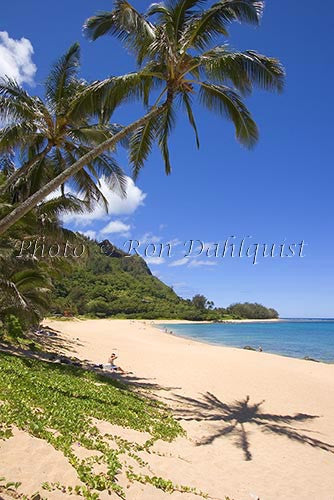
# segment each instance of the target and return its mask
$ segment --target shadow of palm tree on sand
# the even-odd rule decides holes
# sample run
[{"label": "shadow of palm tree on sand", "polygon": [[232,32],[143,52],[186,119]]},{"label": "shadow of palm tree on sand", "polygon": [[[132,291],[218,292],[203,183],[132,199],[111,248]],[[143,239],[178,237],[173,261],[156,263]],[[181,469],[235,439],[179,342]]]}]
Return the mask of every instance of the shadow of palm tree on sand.
[{"label": "shadow of palm tree on sand", "polygon": [[265,413],[262,409],[264,401],[251,405],[249,396],[242,400],[228,404],[221,401],[211,393],[207,392],[199,399],[180,396],[176,396],[176,401],[180,406],[175,409],[176,417],[181,420],[192,421],[203,421],[215,423],[221,423],[221,426],[214,425],[213,432],[208,436],[197,442],[198,446],[211,444],[217,439],[229,436],[236,438],[235,445],[242,449],[245,460],[252,460],[252,455],[250,448],[249,432],[246,430],[251,426],[255,426],[264,432],[271,433],[285,437],[303,444],[307,444],[313,447],[318,448],[334,454],[334,445],[309,436],[305,433],[315,432],[307,429],[293,427],[296,423],[309,422],[320,417],[315,415],[310,415],[302,413],[298,413],[291,415],[284,415]]}]

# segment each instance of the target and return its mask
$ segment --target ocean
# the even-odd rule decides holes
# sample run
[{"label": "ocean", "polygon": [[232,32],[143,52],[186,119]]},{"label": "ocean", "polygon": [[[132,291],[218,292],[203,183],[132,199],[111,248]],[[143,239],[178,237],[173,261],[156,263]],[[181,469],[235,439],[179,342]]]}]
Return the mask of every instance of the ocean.
[{"label": "ocean", "polygon": [[308,357],[328,363],[334,363],[334,319],[289,319],[276,322],[233,323],[201,324],[192,323],[184,324],[159,324],[160,328],[170,331],[177,335],[208,343],[239,348],[250,346],[257,349],[261,346],[264,352],[298,358]]}]

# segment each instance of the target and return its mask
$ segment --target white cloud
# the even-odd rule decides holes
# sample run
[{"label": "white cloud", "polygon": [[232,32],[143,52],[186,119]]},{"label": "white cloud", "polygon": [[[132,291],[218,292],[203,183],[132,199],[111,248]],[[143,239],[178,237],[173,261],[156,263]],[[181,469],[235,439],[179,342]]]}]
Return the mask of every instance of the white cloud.
[{"label": "white cloud", "polygon": [[217,264],[217,262],[209,261],[211,260],[199,260],[193,259],[195,260],[191,260],[188,267],[192,267],[209,266],[216,266]]},{"label": "white cloud", "polygon": [[169,266],[171,267],[175,267],[184,265],[188,264],[189,260],[189,258],[185,257],[180,259],[179,259],[170,263]]},{"label": "white cloud", "polygon": [[32,60],[32,56],[35,52],[31,43],[28,39],[24,38],[17,40],[10,38],[8,32],[4,31],[0,31],[0,77],[4,77],[6,76],[16,80],[18,84],[26,83],[32,85],[34,84],[34,78],[37,68]]},{"label": "white cloud", "polygon": [[91,239],[96,239],[96,231],[90,230],[86,231],[85,231],[80,234],[84,234],[83,235],[90,238]]},{"label": "white cloud", "polygon": [[160,243],[164,245],[165,246],[170,245],[171,247],[172,248],[182,244],[182,241],[177,238],[171,239],[173,240],[166,239],[164,240],[162,236],[156,235],[155,235],[151,232],[146,232],[139,238],[138,239],[141,245],[159,244]]},{"label": "white cloud", "polygon": [[127,235],[131,227],[130,225],[126,224],[119,220],[114,220],[110,222],[105,226],[105,227],[101,229],[100,234],[104,235],[109,234],[119,233]]},{"label": "white cloud", "polygon": [[184,258],[174,261],[169,264],[169,267],[174,267],[181,266],[185,265],[190,268],[194,267],[209,266],[216,266],[217,262],[212,261],[208,260],[200,260],[196,258],[182,257]]},{"label": "white cloud", "polygon": [[175,238],[173,239],[168,241],[168,243],[170,243],[172,247],[177,246],[183,243],[182,241],[177,238]]},{"label": "white cloud", "polygon": [[155,244],[161,242],[162,238],[161,236],[157,236],[150,232],[146,232],[140,239],[139,237],[139,240],[142,245]]},{"label": "white cloud", "polygon": [[165,261],[166,260],[162,257],[146,257],[144,258],[147,264],[151,264],[158,265],[163,264]]},{"label": "white cloud", "polygon": [[[62,220],[66,223],[73,223],[78,226],[89,226],[93,221],[102,220],[108,220],[111,215],[128,215],[134,213],[139,206],[143,205],[146,195],[141,189],[136,186],[131,178],[127,176],[127,185],[126,192],[127,196],[123,198],[116,193],[110,190],[104,178],[99,179],[101,184],[100,189],[108,201],[109,208],[108,213],[106,213],[102,203],[97,203],[92,212],[88,212],[81,214],[65,214]],[[55,197],[57,194],[53,194]]]}]

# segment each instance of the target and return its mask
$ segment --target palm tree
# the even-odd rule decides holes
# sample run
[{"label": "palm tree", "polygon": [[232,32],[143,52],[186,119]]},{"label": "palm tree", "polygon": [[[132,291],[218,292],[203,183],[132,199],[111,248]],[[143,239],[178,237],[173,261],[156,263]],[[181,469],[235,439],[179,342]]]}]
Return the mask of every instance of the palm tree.
[{"label": "palm tree", "polygon": [[[87,91],[88,84],[78,78],[78,71],[80,59],[80,49],[78,44],[73,44],[66,54],[55,63],[45,83],[45,103],[39,97],[31,96],[12,80],[5,78],[0,83],[0,118],[6,122],[0,133],[0,151],[3,155],[2,168],[7,174],[7,179],[0,189],[0,194],[15,189],[17,195],[19,186],[31,195],[46,183],[84,155],[93,147],[114,135],[121,128],[114,124],[103,125],[99,123],[92,123],[92,114],[86,110],[83,114],[80,108],[80,99],[83,93]],[[120,168],[110,154],[101,154],[70,178],[70,188],[79,193],[88,201],[101,199],[106,202],[99,188],[99,178],[103,175],[111,187],[124,193],[125,178]],[[13,150],[24,160],[22,166],[15,170],[9,168]],[[21,195],[16,201],[24,201],[22,190]],[[64,183],[61,187],[64,195]]]},{"label": "palm tree", "polygon": [[265,56],[254,51],[234,52],[226,44],[214,45],[217,39],[228,36],[228,26],[235,21],[258,25],[262,16],[263,2],[255,0],[222,0],[202,10],[203,0],[170,0],[165,4],[153,4],[143,16],[124,0],[118,0],[112,12],[101,13],[89,19],[85,25],[85,32],[93,39],[108,34],[115,35],[135,54],[139,67],[138,71],[124,76],[95,83],[90,90],[99,95],[102,115],[108,116],[110,110],[129,97],[141,97],[147,106],[152,93],[157,98],[144,116],[127,126],[81,158],[28,199],[0,222],[0,234],[51,192],[98,155],[116,145],[118,141],[132,134],[130,158],[137,176],[153,144],[156,139],[163,153],[167,175],[171,170],[167,141],[174,124],[176,104],[182,103],[199,142],[191,103],[196,96],[203,106],[231,120],[235,126],[237,139],[247,147],[252,147],[258,139],[258,129],[241,97],[250,93],[255,85],[267,90],[282,91],[284,80],[284,71],[278,60]]},{"label": "palm tree", "polygon": [[[62,227],[60,222],[62,214],[70,212],[81,213],[89,208],[86,203],[72,195],[56,197],[41,203],[34,209],[27,214],[8,230],[5,237],[0,237],[0,320],[5,321],[8,316],[13,315],[19,319],[21,326],[27,327],[38,322],[49,309],[49,296],[52,289],[52,278],[59,278],[72,270],[71,259],[61,257],[50,257],[46,251],[42,259],[39,254],[34,256],[34,248],[30,249],[29,242],[35,242],[41,246],[45,241],[50,246],[54,244],[81,242],[82,238],[71,231]],[[0,203],[0,213],[7,208],[8,203]]]},{"label": "palm tree", "polygon": [[216,3],[206,10],[197,9],[203,2],[199,0],[183,0],[154,4],[142,16],[127,1],[121,0],[116,3],[116,9],[109,13],[101,13],[89,19],[86,23],[86,32],[93,41],[108,33],[119,37],[128,49],[134,53],[144,76],[143,95],[146,105],[151,91],[156,90],[158,95],[155,106],[165,98],[167,103],[159,119],[153,117],[140,127],[132,137],[130,157],[137,175],[143,164],[156,137],[164,157],[166,173],[171,171],[167,145],[167,139],[173,125],[175,114],[175,108],[179,103],[183,106],[196,137],[197,146],[199,146],[199,138],[192,108],[192,100],[197,97],[201,104],[211,111],[215,111],[231,120],[235,127],[237,139],[245,146],[252,147],[258,139],[258,131],[256,125],[241,98],[251,92],[254,85],[270,90],[282,91],[284,80],[284,70],[276,59],[266,57],[254,51],[237,52],[230,49],[227,44],[214,45],[215,37],[228,35],[227,27],[233,20],[258,24],[262,14],[263,6],[262,1],[246,0],[224,0]]},{"label": "palm tree", "polygon": [[48,311],[49,307],[49,294],[51,290],[51,281],[49,275],[34,263],[30,262],[20,262],[18,267],[18,262],[9,262],[7,258],[6,263],[5,270],[0,279],[0,288],[1,292],[0,305],[0,319],[4,321],[8,316],[13,314],[21,320],[20,323],[35,324],[42,318],[44,313]]}]

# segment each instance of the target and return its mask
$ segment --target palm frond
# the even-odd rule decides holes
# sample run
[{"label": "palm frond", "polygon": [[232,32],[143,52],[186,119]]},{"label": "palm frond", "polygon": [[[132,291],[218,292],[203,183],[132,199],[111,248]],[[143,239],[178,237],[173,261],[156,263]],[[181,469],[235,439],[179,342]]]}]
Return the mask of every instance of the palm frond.
[{"label": "palm frond", "polygon": [[248,23],[258,25],[262,15],[264,4],[262,1],[254,0],[221,0],[214,4],[206,10],[192,17],[189,21],[181,39],[182,49],[184,51],[188,48],[193,47],[199,49],[203,49],[213,42],[216,36],[221,35],[228,36],[228,25],[234,21]]},{"label": "palm frond", "polygon": [[129,145],[130,151],[129,155],[131,164],[133,165],[133,177],[136,179],[144,163],[151,151],[154,140],[155,140],[158,128],[158,122],[157,118],[153,117],[144,124],[137,129],[131,136]]},{"label": "palm frond", "polygon": [[14,282],[8,279],[0,278],[0,288],[1,292],[7,296],[11,296],[18,304],[18,305],[24,309],[27,307],[27,304]]},{"label": "palm frond", "polygon": [[110,116],[119,105],[126,101],[136,100],[145,98],[147,101],[147,84],[151,86],[155,83],[158,84],[158,82],[153,82],[153,77],[149,74],[145,73],[145,67],[143,70],[113,78],[111,86],[106,86],[106,91],[102,100],[102,109],[105,114]]},{"label": "palm frond", "polygon": [[51,284],[49,288],[44,287],[40,287],[36,289],[32,289],[26,292],[25,296],[27,299],[30,306],[30,311],[38,318],[45,312],[49,310],[50,306],[50,297],[49,295],[51,291],[52,287],[51,288]]},{"label": "palm frond", "polygon": [[0,77],[0,96],[4,96],[4,97],[19,101],[29,106],[34,107],[34,98],[29,95],[14,79],[7,77]]},{"label": "palm frond", "polygon": [[[39,262],[39,267],[53,279],[61,280],[65,274],[69,274],[73,268],[73,264],[70,259],[64,256],[56,256],[52,257],[52,261],[53,265],[50,265],[50,260],[47,259]],[[75,233],[67,229],[63,228],[63,241],[71,243],[77,243],[78,241],[82,242],[82,239],[80,233]]]},{"label": "palm frond", "polygon": [[46,93],[47,98],[52,107],[60,113],[63,104],[62,100],[67,96],[66,92],[68,87],[77,75],[80,59],[80,47],[78,43],[74,43],[68,50],[54,65],[45,83]]},{"label": "palm frond", "polygon": [[256,85],[266,90],[275,90],[279,92],[283,91],[285,74],[283,67],[277,59],[265,56],[254,51],[236,52],[232,52],[225,46],[221,46],[213,49],[202,55],[199,59],[199,64],[203,68],[207,78],[218,83],[226,83],[229,79],[236,88],[243,93],[251,92],[253,85]]},{"label": "palm frond", "polygon": [[117,29],[115,26],[115,19],[114,12],[106,11],[101,11],[96,15],[89,18],[85,21],[83,28],[84,34],[90,39],[94,41],[98,39],[98,38],[107,34],[113,35]]},{"label": "palm frond", "polygon": [[123,198],[127,197],[126,196],[127,184],[127,177],[122,169],[111,155],[105,154],[100,154],[93,162],[97,177],[100,179],[104,179],[109,188]]},{"label": "palm frond", "polygon": [[0,116],[2,123],[6,124],[10,124],[16,121],[23,121],[34,120],[36,117],[36,107],[33,106],[19,100],[20,99],[15,99],[1,95],[0,96]]},{"label": "palm frond", "polygon": [[69,92],[71,97],[66,101],[66,115],[67,121],[79,124],[91,117],[97,114],[100,106],[100,94],[106,85],[111,83],[111,79],[109,78],[103,81],[104,85],[101,86],[101,82],[97,81],[76,87],[74,92]]},{"label": "palm frond", "polygon": [[162,23],[165,27],[167,24],[173,24],[173,20],[172,11],[166,3],[162,2],[158,3],[152,3],[148,8],[146,12],[146,16],[148,17],[157,15],[158,17],[158,25],[162,25]]},{"label": "palm frond", "polygon": [[204,82],[201,82],[199,97],[202,104],[212,111],[215,111],[231,120],[235,126],[236,136],[240,143],[250,148],[254,146],[258,139],[258,130],[256,124],[252,118],[249,111],[241,100],[238,94],[228,87],[220,85],[215,85]]},{"label": "palm frond", "polygon": [[27,122],[22,122],[14,123],[10,125],[3,127],[0,131],[0,152],[8,153],[20,146],[29,146],[35,139],[38,132],[34,124],[29,121]]},{"label": "palm frond", "polygon": [[27,290],[30,290],[37,287],[45,287],[50,285],[50,280],[46,273],[37,268],[33,269],[27,269],[14,273],[11,277],[11,279],[17,288],[22,293]]},{"label": "palm frond", "polygon": [[181,93],[181,98],[186,110],[188,117],[189,122],[192,127],[194,131],[196,142],[197,148],[201,147],[200,146],[199,137],[197,128],[192,109],[191,103],[191,99],[188,93],[184,92]]},{"label": "palm frond", "polygon": [[172,168],[171,168],[169,151],[168,144],[168,139],[171,132],[175,123],[175,115],[172,102],[169,102],[166,107],[163,113],[160,117],[159,129],[158,130],[158,144],[160,148],[164,161],[165,165],[165,171],[166,175],[170,175]]},{"label": "palm frond", "polygon": [[[87,168],[94,177],[99,186],[100,184],[100,180],[103,176],[110,189],[115,191],[122,197],[126,197],[127,178],[124,172],[113,157],[109,153],[104,153],[95,158],[91,163],[87,165]],[[65,160],[69,166],[76,161],[76,159],[81,157],[90,151],[89,147],[82,144],[74,146],[76,145],[66,142],[64,154]]]},{"label": "palm frond", "polygon": [[[106,198],[98,186],[99,181],[98,178],[93,179],[89,174],[85,168],[83,168],[73,176],[69,179],[68,184],[73,192],[74,191],[79,198],[82,197],[86,203],[90,206],[96,202],[102,202],[107,213],[108,209],[108,202]],[[85,167],[89,169],[89,166]]]},{"label": "palm frond", "polygon": [[0,156],[0,172],[1,172],[7,177],[8,177],[14,173],[15,169],[14,156],[11,150],[9,153],[6,153]]},{"label": "palm frond", "polygon": [[124,102],[133,100],[142,99],[147,102],[148,98],[148,91],[159,88],[164,78],[162,71],[161,73],[162,66],[152,61],[141,69],[141,70],[116,77],[112,77],[99,81],[95,81],[88,85],[74,97],[73,101],[69,104],[68,117],[75,122],[78,122],[89,117],[97,116],[101,124],[107,125],[116,108]]},{"label": "palm frond", "polygon": [[135,72],[118,77],[112,77],[99,81],[93,82],[75,96],[73,102],[69,105],[68,114],[71,120],[78,121],[85,119],[89,116],[98,116],[102,124],[106,124],[109,120],[115,109],[118,106],[127,99],[136,98],[142,94],[143,77]]},{"label": "palm frond", "polygon": [[68,138],[83,144],[90,145],[99,144],[109,138],[113,135],[107,127],[97,125],[93,126],[85,126],[75,129],[70,129],[67,134]]},{"label": "palm frond", "polygon": [[50,200],[42,202],[37,208],[38,215],[43,215],[54,218],[60,216],[64,213],[83,213],[90,210],[89,205],[84,201],[69,193],[64,196],[59,196]]},{"label": "palm frond", "polygon": [[178,41],[180,37],[186,24],[192,16],[194,16],[196,12],[194,8],[203,4],[204,4],[205,0],[179,0],[171,6],[171,13],[175,29],[175,31]]},{"label": "palm frond", "polygon": [[142,50],[155,38],[155,27],[129,3],[125,0],[119,0],[115,3],[116,7],[112,12],[102,12],[88,19],[84,25],[84,32],[90,39],[95,40],[101,36],[108,34],[115,36],[121,40],[128,48],[133,49],[137,51],[142,52],[141,59],[145,58],[145,51]]},{"label": "palm frond", "polygon": [[20,166],[8,180],[9,185],[7,189],[12,193],[14,202],[23,202],[30,194],[35,192],[43,186],[51,177],[54,167],[51,157],[47,157],[50,146],[46,144],[45,148],[40,151],[36,149],[35,144],[33,144],[27,149],[26,153],[25,162]]}]

